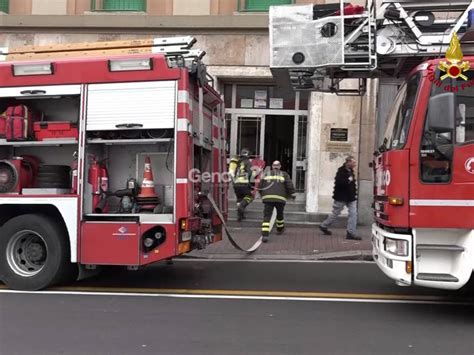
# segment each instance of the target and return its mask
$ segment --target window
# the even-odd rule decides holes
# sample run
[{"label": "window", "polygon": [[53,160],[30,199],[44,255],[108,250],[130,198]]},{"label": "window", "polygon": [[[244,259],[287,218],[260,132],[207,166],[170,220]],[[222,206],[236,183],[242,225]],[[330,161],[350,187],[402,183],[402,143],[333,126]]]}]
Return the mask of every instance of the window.
[{"label": "window", "polygon": [[237,140],[237,152],[241,152],[245,148],[250,150],[250,158],[255,158],[260,156],[260,146],[261,124],[261,117],[257,116],[253,117],[242,116],[238,117]]},{"label": "window", "polygon": [[[453,79],[445,79],[440,86],[432,84],[431,97],[447,92],[445,87],[450,87],[456,98],[456,118],[455,131],[441,132],[434,132],[430,130],[426,121],[420,151],[420,157],[421,181],[428,183],[446,183],[450,181],[452,172],[452,161],[454,148],[454,144],[459,145],[474,144],[474,87],[465,84],[474,80],[474,74],[470,71],[465,74],[468,80],[466,82],[463,78]],[[439,83],[441,73],[438,69],[435,74],[435,78]]]},{"label": "window", "polygon": [[146,12],[146,0],[92,0],[91,5],[91,10],[94,11],[135,11]]},{"label": "window", "polygon": [[[239,0],[239,11],[262,12],[267,12],[269,11],[269,7],[275,5],[283,5],[292,4],[294,0],[247,0],[241,1]],[[242,2],[244,2],[244,7],[242,10]]]},{"label": "window", "polygon": [[296,92],[290,87],[266,86],[237,85],[236,99],[237,97],[236,108],[274,109],[290,109],[294,110],[295,108]]},{"label": "window", "polygon": [[389,114],[387,126],[382,145],[379,149],[382,150],[391,150],[402,149],[406,143],[413,114],[414,104],[415,104],[420,80],[420,74],[417,74],[410,78],[406,84],[402,86],[395,99],[394,104]]},{"label": "window", "polygon": [[9,13],[9,0],[0,0],[0,11],[5,13]]}]

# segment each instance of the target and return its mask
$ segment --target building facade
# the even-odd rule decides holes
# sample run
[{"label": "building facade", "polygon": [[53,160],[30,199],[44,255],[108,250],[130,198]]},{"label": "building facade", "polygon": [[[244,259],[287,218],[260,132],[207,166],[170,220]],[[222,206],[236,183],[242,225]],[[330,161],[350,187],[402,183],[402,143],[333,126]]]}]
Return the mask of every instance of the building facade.
[{"label": "building facade", "polygon": [[[249,148],[254,156],[260,156],[269,164],[274,160],[280,160],[293,179],[298,193],[297,199],[305,204],[307,213],[328,213],[331,208],[334,173],[348,154],[358,157],[360,223],[371,222],[372,170],[368,167],[374,148],[376,126],[375,119],[377,81],[368,83],[367,95],[360,97],[343,97],[324,93],[295,92],[289,87],[278,86],[273,79],[269,67],[268,10],[269,5],[288,4],[325,4],[322,0],[0,0],[0,9],[4,14],[0,19],[0,47],[76,42],[97,41],[190,35],[198,39],[196,47],[206,51],[205,63],[217,86],[225,96],[228,146],[228,155],[236,154],[243,148]],[[365,3],[365,0],[358,0],[351,3]]]}]

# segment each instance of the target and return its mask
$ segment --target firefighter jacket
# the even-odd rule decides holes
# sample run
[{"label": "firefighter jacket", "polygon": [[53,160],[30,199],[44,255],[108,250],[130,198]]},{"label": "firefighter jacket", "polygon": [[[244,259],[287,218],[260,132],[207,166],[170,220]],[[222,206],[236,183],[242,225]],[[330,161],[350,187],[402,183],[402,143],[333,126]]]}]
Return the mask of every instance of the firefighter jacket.
[{"label": "firefighter jacket", "polygon": [[335,201],[344,202],[354,202],[357,198],[357,191],[355,175],[352,169],[348,170],[343,164],[338,170],[335,179],[333,198]]},{"label": "firefighter jacket", "polygon": [[290,177],[286,172],[280,170],[271,170],[265,173],[260,183],[260,189],[259,191],[262,198],[263,202],[286,202],[287,198],[295,194],[295,190],[294,186]]},{"label": "firefighter jacket", "polygon": [[245,157],[239,158],[238,156],[234,156],[231,160],[229,166],[229,173],[232,177],[235,185],[249,185],[252,181],[253,173],[251,167],[251,163],[249,159]]}]

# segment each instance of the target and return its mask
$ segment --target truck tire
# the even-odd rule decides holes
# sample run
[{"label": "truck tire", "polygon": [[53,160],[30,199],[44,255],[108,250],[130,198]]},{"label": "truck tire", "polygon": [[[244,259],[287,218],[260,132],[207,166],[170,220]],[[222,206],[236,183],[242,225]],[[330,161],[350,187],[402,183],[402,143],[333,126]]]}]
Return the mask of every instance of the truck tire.
[{"label": "truck tire", "polygon": [[63,281],[72,276],[77,265],[70,263],[70,254],[68,246],[68,240],[65,236],[66,232],[63,227],[47,216],[38,214],[29,214],[16,217],[5,223],[1,230],[0,239],[0,274],[4,283],[10,288],[21,290],[39,290]]}]

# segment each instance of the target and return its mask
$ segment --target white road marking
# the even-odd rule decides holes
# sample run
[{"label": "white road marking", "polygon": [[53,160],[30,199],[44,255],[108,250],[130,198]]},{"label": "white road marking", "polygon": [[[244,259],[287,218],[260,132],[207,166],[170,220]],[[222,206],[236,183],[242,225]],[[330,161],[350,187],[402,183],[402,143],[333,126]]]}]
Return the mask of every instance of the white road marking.
[{"label": "white road marking", "polygon": [[325,302],[358,303],[402,304],[433,304],[440,305],[473,306],[474,302],[461,302],[447,301],[425,300],[395,299],[376,299],[324,297],[296,297],[274,296],[256,296],[234,295],[193,294],[165,293],[161,293],[105,292],[62,291],[24,291],[1,289],[0,294],[22,294],[45,295],[70,295],[93,296],[99,296],[140,297],[178,298],[191,299],[214,299],[237,300],[244,300],[283,301]]}]

